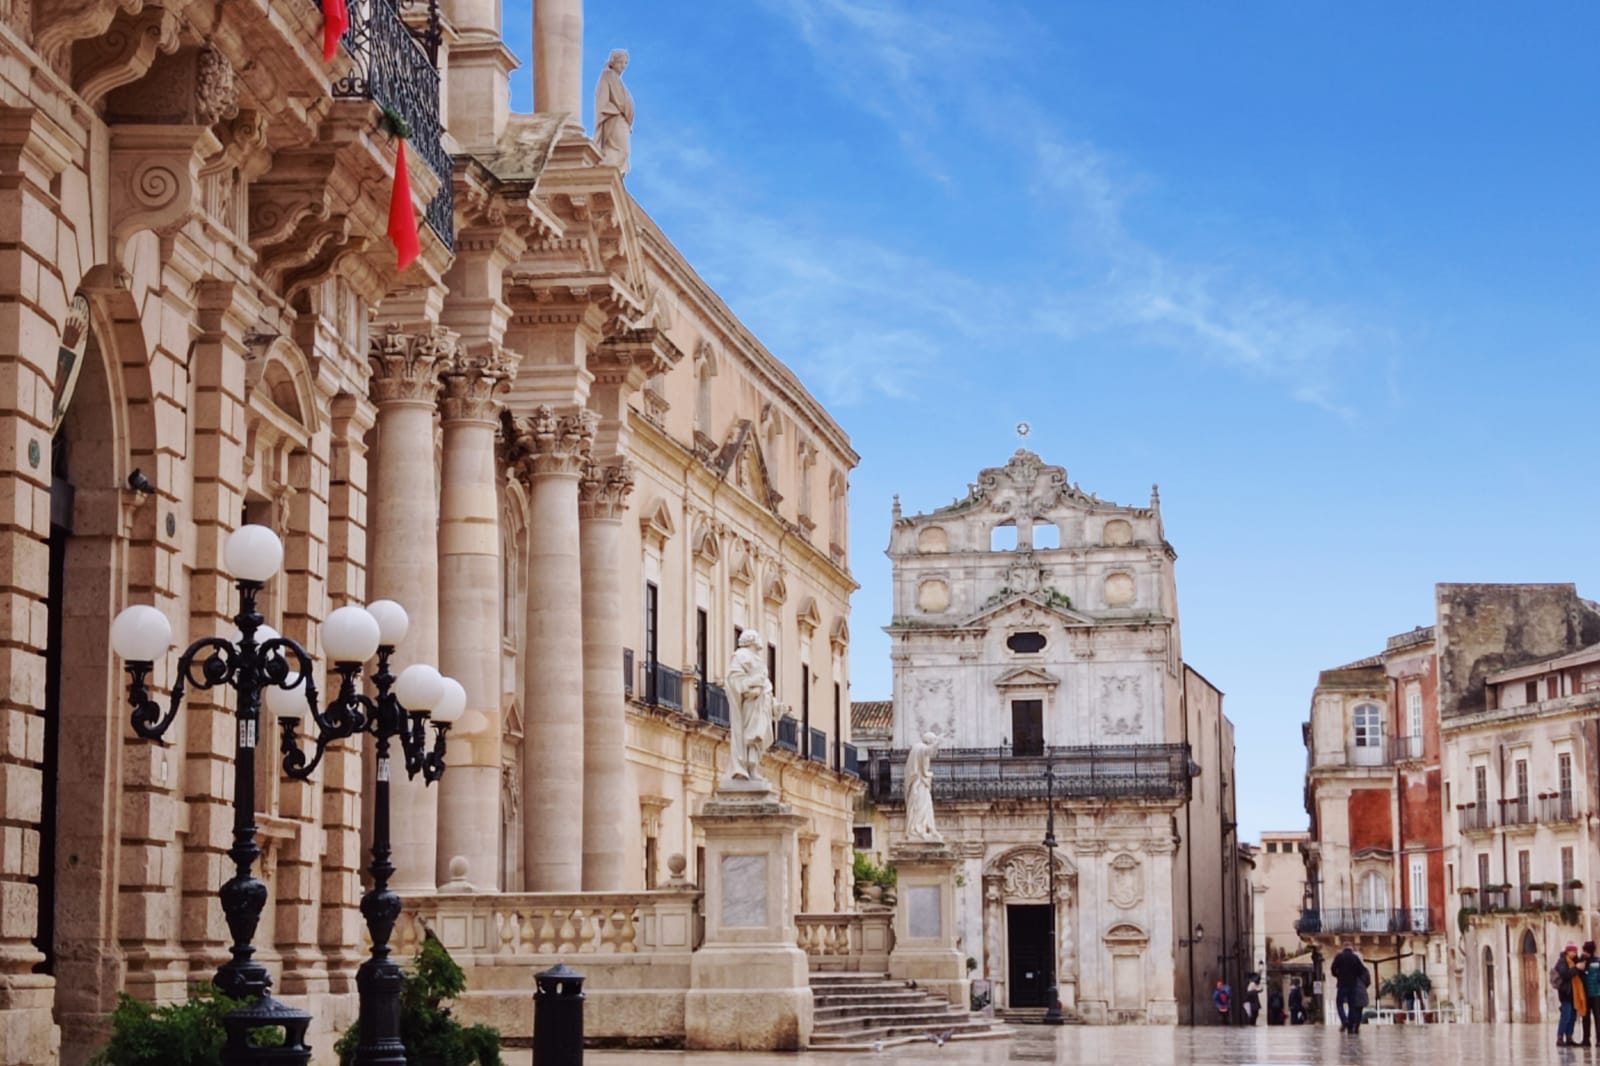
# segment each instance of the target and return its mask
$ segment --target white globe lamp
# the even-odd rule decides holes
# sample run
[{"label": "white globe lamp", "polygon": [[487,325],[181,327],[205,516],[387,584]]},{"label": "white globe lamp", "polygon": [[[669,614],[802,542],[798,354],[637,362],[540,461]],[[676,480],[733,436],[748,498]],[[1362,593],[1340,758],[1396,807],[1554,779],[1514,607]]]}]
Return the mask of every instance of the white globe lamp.
[{"label": "white globe lamp", "polygon": [[453,723],[459,720],[466,708],[467,694],[462,684],[454,678],[446,676],[442,678],[443,694],[433,709],[432,720],[437,723]]},{"label": "white globe lamp", "polygon": [[424,664],[414,664],[402,670],[395,684],[394,695],[407,711],[413,713],[430,713],[438,706],[445,693],[444,677],[434,667]]},{"label": "white globe lamp", "polygon": [[366,609],[378,623],[380,632],[380,646],[396,647],[404,640],[409,626],[409,618],[403,606],[394,600],[382,599],[368,604]]},{"label": "white globe lamp", "polygon": [[223,559],[225,568],[238,580],[260,583],[264,583],[275,575],[281,566],[284,552],[281,540],[271,529],[260,525],[245,525],[231,533],[224,542]]},{"label": "white globe lamp", "polygon": [[331,611],[322,626],[323,647],[330,659],[337,663],[361,663],[372,657],[380,643],[380,624],[363,606],[347,605]]},{"label": "white globe lamp", "polygon": [[110,642],[113,650],[120,658],[130,662],[151,662],[163,656],[172,645],[172,633],[170,623],[162,611],[150,605],[132,605],[118,614],[110,626]]}]

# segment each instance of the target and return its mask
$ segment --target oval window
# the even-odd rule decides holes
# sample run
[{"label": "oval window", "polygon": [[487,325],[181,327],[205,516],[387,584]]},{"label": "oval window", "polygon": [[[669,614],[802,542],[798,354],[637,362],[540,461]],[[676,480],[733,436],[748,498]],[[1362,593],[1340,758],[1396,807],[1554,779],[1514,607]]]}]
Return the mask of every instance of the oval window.
[{"label": "oval window", "polygon": [[1045,648],[1047,641],[1042,633],[1030,631],[1025,631],[1012,634],[1007,640],[1007,647],[1012,651],[1018,653],[1037,653]]}]

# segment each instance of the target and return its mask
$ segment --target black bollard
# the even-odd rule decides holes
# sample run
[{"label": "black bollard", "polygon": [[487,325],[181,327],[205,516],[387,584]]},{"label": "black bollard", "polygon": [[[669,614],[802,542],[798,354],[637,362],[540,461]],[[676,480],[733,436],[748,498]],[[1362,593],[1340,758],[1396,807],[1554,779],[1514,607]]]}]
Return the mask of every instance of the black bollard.
[{"label": "black bollard", "polygon": [[535,975],[536,984],[533,1041],[533,1066],[581,1066],[583,1059],[584,1037],[583,1010],[584,1006],[583,975],[559,963],[553,968]]}]

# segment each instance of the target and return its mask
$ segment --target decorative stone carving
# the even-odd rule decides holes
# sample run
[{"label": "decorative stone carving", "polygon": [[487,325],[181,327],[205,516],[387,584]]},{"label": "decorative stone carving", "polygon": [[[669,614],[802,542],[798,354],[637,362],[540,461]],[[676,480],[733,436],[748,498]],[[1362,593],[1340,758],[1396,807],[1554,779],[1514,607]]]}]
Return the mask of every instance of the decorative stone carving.
[{"label": "decorative stone carving", "polygon": [[1144,879],[1141,862],[1131,854],[1123,853],[1113,858],[1109,865],[1109,897],[1118,908],[1130,909],[1142,902],[1144,893]]},{"label": "decorative stone carving", "polygon": [[1142,734],[1143,730],[1142,714],[1137,712],[1130,715],[1118,716],[1102,713],[1101,718],[1101,733],[1106,736],[1137,736]]},{"label": "decorative stone carving", "polygon": [[[949,547],[948,542],[948,536],[946,530],[938,526],[928,526],[919,531],[917,538],[918,551],[925,554],[937,554],[947,552]],[[895,499],[895,508],[899,507],[898,495]]]},{"label": "decorative stone carving", "polygon": [[1027,900],[1048,900],[1049,890],[1049,876],[1048,859],[1045,854],[1020,854],[1008,859],[1001,871],[1004,895],[1008,899]]},{"label": "decorative stone carving", "polygon": [[942,613],[950,607],[950,591],[948,582],[940,578],[931,578],[921,582],[918,587],[917,604],[919,610],[926,613]]},{"label": "decorative stone carving", "polygon": [[1133,605],[1136,598],[1136,585],[1132,576],[1122,571],[1107,576],[1104,582],[1104,597],[1107,607],[1124,607]]},{"label": "decorative stone carving", "polygon": [[559,415],[548,405],[541,405],[534,408],[530,416],[514,419],[516,473],[526,481],[538,476],[552,474],[579,477],[589,460],[598,417],[594,412],[584,409],[571,414]]},{"label": "decorative stone carving", "polygon": [[102,35],[78,41],[73,50],[73,71],[75,88],[92,107],[113,90],[136,81],[148,73],[158,53],[173,54],[179,46],[179,21],[171,11],[160,7],[147,7],[135,14],[120,14]]},{"label": "decorative stone carving", "polygon": [[239,112],[239,88],[233,67],[217,49],[207,47],[200,50],[196,60],[195,103],[197,116],[202,123],[211,124],[235,117]]},{"label": "decorative stone carving", "polygon": [[470,354],[459,348],[441,365],[440,378],[441,382],[440,407],[445,421],[495,422],[501,407],[501,398],[507,390],[516,369],[518,356],[504,349],[496,348],[482,354]]},{"label": "decorative stone carving", "polygon": [[1030,551],[1023,550],[1017,552],[1014,560],[1008,567],[1004,586],[1014,593],[1037,593],[1043,586],[1046,571]]},{"label": "decorative stone carving", "polygon": [[403,402],[434,403],[439,389],[439,372],[455,352],[459,335],[439,326],[412,332],[391,324],[382,334],[370,339],[369,362],[372,372],[372,394],[376,403]]},{"label": "decorative stone carving", "polygon": [[579,480],[579,516],[581,520],[595,519],[612,520],[620,519],[626,507],[626,500],[634,486],[634,473],[632,464],[625,459],[616,459],[603,463],[588,462]]},{"label": "decorative stone carving", "polygon": [[1105,546],[1126,546],[1133,543],[1133,530],[1130,523],[1122,519],[1112,519],[1105,524],[1102,537]]}]

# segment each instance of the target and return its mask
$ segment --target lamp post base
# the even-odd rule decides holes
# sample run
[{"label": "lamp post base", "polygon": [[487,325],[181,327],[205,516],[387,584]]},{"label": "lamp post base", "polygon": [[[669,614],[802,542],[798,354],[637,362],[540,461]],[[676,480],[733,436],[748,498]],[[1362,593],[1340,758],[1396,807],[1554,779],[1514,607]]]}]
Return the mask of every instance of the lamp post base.
[{"label": "lamp post base", "polygon": [[1060,1001],[1059,986],[1052,982],[1048,989],[1048,1005],[1042,1020],[1043,1025],[1062,1025],[1065,1021]]},{"label": "lamp post base", "polygon": [[401,993],[404,975],[399,965],[386,958],[382,960],[369,959],[358,968],[356,982],[358,991],[360,1036],[355,1056],[356,1066],[407,1066],[406,1052],[400,1034],[401,1012]]},{"label": "lamp post base", "polygon": [[[268,995],[263,995],[256,1000],[225,1015],[222,1023],[226,1032],[226,1038],[222,1053],[222,1066],[308,1066],[312,1052],[304,1037],[313,1018],[307,1013],[286,1005]],[[276,1046],[254,1046],[251,1040],[252,1034],[269,1027],[282,1028],[284,1035],[283,1044]]]}]

